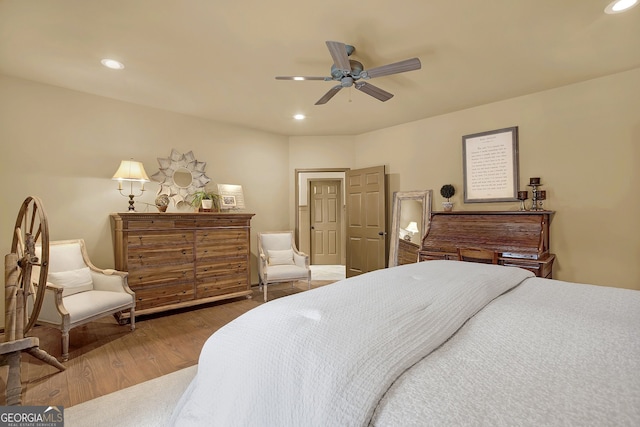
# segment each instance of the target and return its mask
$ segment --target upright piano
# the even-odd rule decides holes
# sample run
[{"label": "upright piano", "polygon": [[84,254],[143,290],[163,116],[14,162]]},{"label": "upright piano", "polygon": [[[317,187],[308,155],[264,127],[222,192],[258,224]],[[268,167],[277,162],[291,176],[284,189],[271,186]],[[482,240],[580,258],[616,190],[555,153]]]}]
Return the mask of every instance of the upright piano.
[{"label": "upright piano", "polygon": [[457,247],[474,247],[492,250],[499,253],[499,264],[524,268],[531,271],[539,277],[551,278],[555,255],[549,252],[549,233],[552,211],[459,211],[455,212],[432,212],[428,231],[422,241],[418,256],[419,261],[438,260],[457,260]]}]

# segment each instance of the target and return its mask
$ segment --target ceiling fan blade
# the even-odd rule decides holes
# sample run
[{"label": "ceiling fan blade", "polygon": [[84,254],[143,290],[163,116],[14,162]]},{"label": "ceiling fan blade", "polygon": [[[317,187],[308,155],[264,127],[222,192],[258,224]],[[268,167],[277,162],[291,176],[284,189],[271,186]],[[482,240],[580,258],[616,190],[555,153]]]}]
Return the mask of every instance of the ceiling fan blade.
[{"label": "ceiling fan blade", "polygon": [[384,102],[392,98],[394,95],[379,88],[369,83],[363,82],[359,82],[355,84],[355,88],[383,102]]},{"label": "ceiling fan blade", "polygon": [[321,105],[326,103],[342,89],[342,85],[337,85],[332,88],[321,98],[314,104],[316,105]]},{"label": "ceiling fan blade", "polygon": [[294,80],[298,81],[307,80],[313,80],[330,81],[334,79],[331,77],[323,77],[303,76],[276,76],[275,79],[278,80]]},{"label": "ceiling fan blade", "polygon": [[336,67],[345,75],[349,74],[351,71],[351,67],[348,56],[347,51],[346,45],[344,43],[332,41],[326,41],[326,44]]},{"label": "ceiling fan blade", "polygon": [[366,70],[361,73],[361,78],[367,79],[389,75],[420,69],[422,64],[418,58],[412,58],[406,60]]}]

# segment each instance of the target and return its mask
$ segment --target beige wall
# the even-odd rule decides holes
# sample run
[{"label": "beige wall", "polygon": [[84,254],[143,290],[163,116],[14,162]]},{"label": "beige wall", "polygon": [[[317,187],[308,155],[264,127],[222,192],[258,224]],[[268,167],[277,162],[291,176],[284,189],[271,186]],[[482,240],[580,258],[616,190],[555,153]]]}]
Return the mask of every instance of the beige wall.
[{"label": "beige wall", "polygon": [[[2,144],[0,174],[5,189],[0,210],[0,247],[3,254],[9,253],[14,225],[21,202],[30,194],[41,197],[48,215],[51,241],[81,237],[86,240],[90,256],[96,265],[105,268],[113,267],[113,252],[109,219],[109,212],[125,211],[129,200],[118,193],[116,183],[111,178],[122,159],[133,158],[143,162],[149,176],[158,171],[157,158],[168,157],[172,148],[184,153],[192,150],[198,160],[207,162],[206,173],[216,183],[239,184],[243,186],[247,211],[256,214],[252,222],[252,253],[256,252],[255,231],[286,228],[289,224],[289,195],[285,190],[292,180],[289,170],[289,143],[287,137],[222,124],[22,80],[0,76],[0,140]],[[159,184],[152,182],[147,185],[148,191],[135,202],[139,210],[148,209],[142,202],[153,203]],[[253,282],[257,282],[255,255],[253,265]],[[153,213],[157,209],[153,206],[148,208]]]},{"label": "beige wall", "polygon": [[386,164],[390,182],[390,191],[434,189],[434,210],[441,210],[440,186],[451,182],[456,188],[454,210],[516,210],[518,203],[463,203],[462,135],[514,126],[519,126],[520,187],[526,190],[529,177],[541,177],[548,199],[544,207],[556,211],[551,223],[551,249],[558,257],[554,269],[556,279],[640,289],[640,199],[634,194],[640,187],[640,99],[636,94],[640,84],[640,69],[560,88],[406,124],[357,136],[355,143],[355,168]]}]

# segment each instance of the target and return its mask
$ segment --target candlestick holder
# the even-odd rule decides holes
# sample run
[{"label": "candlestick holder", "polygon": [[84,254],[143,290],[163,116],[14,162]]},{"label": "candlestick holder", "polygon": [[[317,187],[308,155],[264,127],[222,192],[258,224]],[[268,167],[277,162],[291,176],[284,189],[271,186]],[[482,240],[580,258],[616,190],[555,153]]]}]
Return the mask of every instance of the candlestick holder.
[{"label": "candlestick holder", "polygon": [[545,199],[546,201],[546,191],[544,190],[539,190],[537,193],[537,197],[539,210],[544,210],[543,203]]},{"label": "candlestick holder", "polygon": [[517,195],[517,199],[520,200],[520,206],[519,210],[522,211],[526,211],[525,201],[528,199],[528,191],[518,191]]},{"label": "candlestick holder", "polygon": [[543,210],[539,207],[538,203],[539,199],[538,194],[538,187],[542,185],[538,182],[539,183],[534,183],[533,182],[528,185],[533,188],[532,189],[532,204],[530,210],[531,211],[536,211]]},{"label": "candlestick holder", "polygon": [[[541,202],[539,205],[540,196],[539,192],[538,187],[542,185],[539,177],[531,177],[530,180],[529,186],[532,187],[532,204],[530,210],[533,211],[539,211],[543,210]],[[545,195],[546,197],[546,192]]]}]

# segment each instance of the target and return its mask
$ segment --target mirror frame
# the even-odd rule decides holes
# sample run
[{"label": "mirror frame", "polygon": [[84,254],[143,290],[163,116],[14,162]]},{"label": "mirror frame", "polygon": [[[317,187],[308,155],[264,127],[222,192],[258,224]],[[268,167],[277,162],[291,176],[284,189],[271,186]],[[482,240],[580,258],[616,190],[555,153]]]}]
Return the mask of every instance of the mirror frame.
[{"label": "mirror frame", "polygon": [[[189,205],[190,197],[197,191],[204,189],[205,185],[211,181],[205,173],[206,162],[201,162],[196,159],[192,151],[183,154],[172,148],[169,158],[158,158],[159,170],[151,178],[152,180],[161,183],[157,195],[165,194],[174,202],[175,207],[181,207],[185,205]],[[183,187],[176,184],[174,180],[174,173],[178,170],[183,170],[191,172],[192,180],[188,187]]]},{"label": "mirror frame", "polygon": [[388,266],[393,267],[398,265],[398,250],[400,234],[401,201],[412,200],[421,201],[423,205],[421,224],[422,235],[420,237],[420,244],[424,236],[427,233],[430,222],[432,198],[432,190],[423,190],[421,191],[397,191],[393,193],[392,222],[391,229],[389,259]]}]

